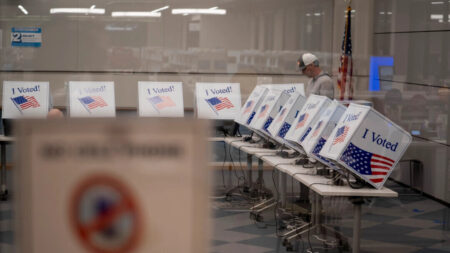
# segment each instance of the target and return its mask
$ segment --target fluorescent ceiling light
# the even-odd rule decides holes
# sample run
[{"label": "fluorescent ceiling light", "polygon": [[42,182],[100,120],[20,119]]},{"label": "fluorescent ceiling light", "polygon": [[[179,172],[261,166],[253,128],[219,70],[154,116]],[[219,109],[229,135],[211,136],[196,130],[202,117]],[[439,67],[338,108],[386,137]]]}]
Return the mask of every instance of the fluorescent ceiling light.
[{"label": "fluorescent ceiling light", "polygon": [[159,12],[169,8],[169,6],[164,6],[164,7],[156,9],[152,11],[148,12],[138,12],[134,11],[122,12],[112,12],[111,15],[113,17],[161,17],[161,12]]},{"label": "fluorescent ceiling light", "polygon": [[379,12],[380,15],[384,15],[386,13],[384,12]]},{"label": "fluorescent ceiling light", "polygon": [[224,9],[218,9],[218,7],[212,7],[214,8],[204,9],[172,9],[172,14],[175,15],[183,15],[196,14],[215,15],[226,15],[227,11]]},{"label": "fluorescent ceiling light", "polygon": [[432,5],[436,5],[443,4],[445,3],[442,1],[437,1],[435,2],[431,2]]},{"label": "fluorescent ceiling light", "polygon": [[111,16],[114,17],[161,17],[161,13],[157,12],[112,12]]},{"label": "fluorescent ceiling light", "polygon": [[314,13],[314,16],[321,16],[321,13]]},{"label": "fluorescent ceiling light", "polygon": [[18,5],[18,8],[26,15],[28,15],[28,11],[21,5]]},{"label": "fluorescent ceiling light", "polygon": [[442,14],[431,14],[430,17],[431,20],[439,20],[444,18],[444,15]]},{"label": "fluorescent ceiling light", "polygon": [[61,14],[65,13],[74,14],[103,14],[105,13],[105,9],[95,8],[53,8],[49,10],[51,14]]}]

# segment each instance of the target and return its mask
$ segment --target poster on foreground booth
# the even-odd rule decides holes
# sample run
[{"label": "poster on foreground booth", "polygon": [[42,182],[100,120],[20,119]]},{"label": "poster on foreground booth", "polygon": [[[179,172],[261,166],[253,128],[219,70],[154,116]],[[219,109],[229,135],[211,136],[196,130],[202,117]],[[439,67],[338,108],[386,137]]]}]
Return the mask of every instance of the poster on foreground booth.
[{"label": "poster on foreground booth", "polygon": [[183,117],[184,115],[183,91],[181,82],[154,82],[138,81],[139,105],[139,117]]},{"label": "poster on foreground booth", "polygon": [[68,85],[69,87],[69,111],[71,117],[115,117],[115,103],[114,82],[70,81]]},{"label": "poster on foreground booth", "polygon": [[377,189],[381,188],[410,144],[412,139],[410,134],[370,107],[362,105],[350,104],[346,111],[339,121],[338,125],[334,129],[329,138],[321,150],[320,155],[338,162],[340,164]]},{"label": "poster on foreground booth", "polygon": [[21,150],[15,177],[17,183],[15,217],[19,221],[15,230],[15,244],[18,248],[17,252],[37,253],[46,252],[85,253],[96,252],[133,252],[137,253],[168,252],[208,253],[208,221],[210,216],[208,211],[209,181],[206,164],[208,153],[205,134],[209,130],[204,121],[188,121],[184,119],[162,119],[157,121],[137,118],[125,121],[110,119],[70,119],[66,121],[30,120],[20,124],[18,130],[18,144]]},{"label": "poster on foreground booth", "polygon": [[196,83],[196,89],[195,93],[196,97],[196,106],[198,118],[209,119],[213,119],[234,120],[239,113],[241,108],[241,102],[240,83]]},{"label": "poster on foreground booth", "polygon": [[19,81],[4,81],[3,83],[2,118],[10,119],[17,118],[45,118],[49,109],[49,82]]}]

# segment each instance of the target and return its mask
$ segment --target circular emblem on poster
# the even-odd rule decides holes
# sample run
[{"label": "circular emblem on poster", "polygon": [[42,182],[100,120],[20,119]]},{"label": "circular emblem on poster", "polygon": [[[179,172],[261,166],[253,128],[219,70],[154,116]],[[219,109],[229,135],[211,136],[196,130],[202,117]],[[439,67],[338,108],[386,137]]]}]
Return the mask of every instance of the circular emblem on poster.
[{"label": "circular emblem on poster", "polygon": [[135,199],[130,191],[122,181],[113,177],[102,175],[97,175],[89,177],[81,182],[74,192],[70,209],[72,222],[76,235],[81,242],[90,252],[99,253],[119,253],[130,252],[136,248],[141,232],[141,225],[142,223],[137,205]]}]

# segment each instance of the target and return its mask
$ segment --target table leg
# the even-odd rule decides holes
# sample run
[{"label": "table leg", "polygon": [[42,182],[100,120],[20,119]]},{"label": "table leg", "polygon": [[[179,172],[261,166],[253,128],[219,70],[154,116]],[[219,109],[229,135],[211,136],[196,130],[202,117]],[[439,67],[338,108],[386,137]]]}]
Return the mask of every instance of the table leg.
[{"label": "table leg", "polygon": [[259,158],[258,159],[258,189],[260,193],[263,189],[263,160]]},{"label": "table leg", "polygon": [[362,200],[354,200],[353,203],[354,215],[353,238],[352,249],[352,253],[359,253],[360,251],[360,237],[361,217],[361,212]]},{"label": "table leg", "polygon": [[1,159],[1,180],[0,199],[2,200],[6,200],[7,196],[6,176],[6,144],[2,142],[0,145]]},{"label": "table leg", "polygon": [[253,185],[252,172],[252,155],[248,154],[247,155],[247,176],[248,180],[247,184],[249,189],[251,189]]},{"label": "table leg", "polygon": [[287,186],[287,174],[282,172],[278,170],[279,175],[278,180],[279,178],[280,197],[281,203],[281,207],[285,207],[286,206]]}]

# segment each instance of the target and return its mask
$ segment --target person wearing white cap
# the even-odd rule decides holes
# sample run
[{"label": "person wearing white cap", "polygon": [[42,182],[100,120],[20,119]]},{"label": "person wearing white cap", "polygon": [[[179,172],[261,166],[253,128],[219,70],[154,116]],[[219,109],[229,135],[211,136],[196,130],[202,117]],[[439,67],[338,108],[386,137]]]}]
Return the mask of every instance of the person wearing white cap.
[{"label": "person wearing white cap", "polygon": [[303,53],[297,62],[299,68],[303,74],[310,78],[312,78],[309,82],[306,88],[306,95],[308,96],[311,94],[321,95],[326,96],[331,99],[334,99],[334,87],[333,82],[330,75],[321,70],[318,58],[314,55],[310,53]]}]

